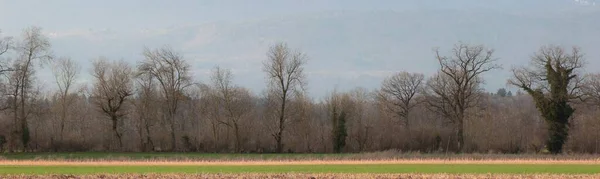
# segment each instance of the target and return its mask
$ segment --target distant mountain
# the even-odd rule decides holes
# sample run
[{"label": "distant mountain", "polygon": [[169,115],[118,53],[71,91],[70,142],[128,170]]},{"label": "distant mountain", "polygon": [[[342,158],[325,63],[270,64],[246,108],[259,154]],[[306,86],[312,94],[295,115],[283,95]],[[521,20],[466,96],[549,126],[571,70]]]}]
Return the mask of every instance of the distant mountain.
[{"label": "distant mountain", "polygon": [[575,2],[582,5],[590,6],[594,6],[596,5],[596,1],[594,0],[572,0]]},{"label": "distant mountain", "polygon": [[[71,55],[75,58],[89,59],[102,55],[114,58],[123,58],[133,62],[141,59],[142,46],[156,47],[166,44],[182,51],[193,66],[196,79],[206,81],[207,73],[213,66],[218,65],[233,69],[236,75],[236,82],[252,89],[257,93],[264,89],[264,78],[261,69],[261,63],[270,44],[281,41],[287,42],[291,47],[300,49],[311,57],[306,69],[309,74],[309,90],[315,97],[320,97],[337,86],[341,90],[362,86],[370,89],[378,87],[382,78],[393,72],[403,70],[433,74],[437,68],[432,51],[433,47],[440,47],[442,52],[449,52],[454,44],[460,41],[473,44],[483,44],[496,50],[496,56],[506,69],[488,74],[486,87],[492,91],[505,86],[511,66],[526,64],[530,56],[542,45],[555,44],[568,46],[577,45],[582,47],[590,62],[589,68],[598,71],[600,66],[600,35],[600,10],[581,7],[572,1],[562,0],[519,0],[522,4],[539,3],[543,6],[550,7],[566,5],[572,5],[573,10],[551,13],[506,11],[483,9],[462,10],[444,9],[433,10],[381,11],[360,12],[356,11],[345,11],[325,12],[239,22],[221,22],[199,25],[174,27],[162,29],[141,29],[137,31],[87,31],[74,35],[53,38],[56,51]],[[489,0],[456,0],[473,2],[473,7],[486,5]],[[508,4],[517,0],[505,0]],[[495,1],[499,5],[507,4]],[[438,1],[446,3],[450,1]]]},{"label": "distant mountain", "polygon": [[481,9],[488,9],[497,10],[505,12],[512,11],[516,12],[526,10],[530,12],[558,11],[571,10],[574,8],[581,8],[581,5],[594,5],[596,0],[398,0],[399,4],[411,4],[405,8],[408,9],[412,9],[416,8],[421,9],[451,9],[458,10]]}]

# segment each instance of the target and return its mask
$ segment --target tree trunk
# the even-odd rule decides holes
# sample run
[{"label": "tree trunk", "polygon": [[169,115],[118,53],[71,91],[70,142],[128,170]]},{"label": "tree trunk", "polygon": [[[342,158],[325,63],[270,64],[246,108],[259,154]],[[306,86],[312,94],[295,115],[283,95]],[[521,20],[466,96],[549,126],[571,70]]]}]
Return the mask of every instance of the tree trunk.
[{"label": "tree trunk", "polygon": [[112,129],[118,141],[119,147],[118,145],[118,150],[121,151],[122,151],[122,136],[118,131],[118,122],[117,118],[113,116],[111,120],[112,120]]},{"label": "tree trunk", "polygon": [[139,139],[139,149],[137,149],[141,152],[146,151],[147,146],[146,145],[146,140],[145,142],[143,134],[144,132],[143,120],[144,119],[140,118],[139,123],[137,127]]},{"label": "tree trunk", "polygon": [[285,116],[286,99],[287,93],[285,90],[283,93],[281,108],[279,119],[279,129],[276,135],[277,149],[277,153],[282,153],[283,151],[283,142],[282,144],[283,132],[284,128]]},{"label": "tree trunk", "polygon": [[13,106],[14,110],[13,129],[9,136],[9,140],[8,151],[12,153],[12,152],[16,151],[17,146],[15,145],[18,143],[17,138],[18,140],[19,130],[20,121],[18,117],[18,91],[19,87],[17,87],[14,94]]},{"label": "tree trunk", "polygon": [[[62,107],[63,108],[61,112],[61,116],[60,131],[60,142],[62,146],[64,143],[64,130],[66,114],[66,106],[63,104]],[[63,103],[66,101],[64,100],[63,100]]]},{"label": "tree trunk", "polygon": [[416,143],[412,140],[414,140],[412,134],[412,132],[410,128],[410,124],[408,116],[405,116],[404,118],[405,122],[405,126],[404,130],[405,129],[407,133],[408,142],[407,147],[409,151],[411,151],[413,150],[413,146],[415,146],[412,144]]},{"label": "tree trunk", "polygon": [[276,141],[276,152],[278,153],[282,153],[283,151],[282,136],[282,132],[283,131],[279,130],[276,135],[275,137]]},{"label": "tree trunk", "polygon": [[241,151],[240,148],[240,141],[239,128],[237,123],[234,123],[235,140],[235,151],[236,153]]},{"label": "tree trunk", "polygon": [[172,140],[171,145],[171,151],[176,151],[177,149],[177,143],[175,133],[175,126],[174,121],[171,121],[171,142]]},{"label": "tree trunk", "polygon": [[211,123],[212,130],[213,142],[213,150],[217,149],[218,145],[219,138],[218,133],[218,126],[214,120],[212,120]]},{"label": "tree trunk", "polygon": [[25,95],[23,91],[24,89],[24,87],[22,87],[21,90],[21,105],[20,112],[21,116],[20,123],[20,135],[21,141],[22,143],[18,145],[22,145],[22,149],[25,150],[26,147],[28,142],[26,138],[26,135],[29,135],[25,133],[27,129],[26,113],[25,108]]},{"label": "tree trunk", "polygon": [[464,130],[463,121],[461,120],[460,119],[457,128],[457,141],[458,147],[457,152],[463,152],[464,146]]},{"label": "tree trunk", "polygon": [[[154,150],[155,147],[153,142],[151,138],[151,134],[149,129],[149,125],[147,121],[145,121],[146,137],[147,139],[146,140],[147,144],[151,147],[151,151],[155,151]],[[146,147],[144,150],[147,151],[148,151]]]}]

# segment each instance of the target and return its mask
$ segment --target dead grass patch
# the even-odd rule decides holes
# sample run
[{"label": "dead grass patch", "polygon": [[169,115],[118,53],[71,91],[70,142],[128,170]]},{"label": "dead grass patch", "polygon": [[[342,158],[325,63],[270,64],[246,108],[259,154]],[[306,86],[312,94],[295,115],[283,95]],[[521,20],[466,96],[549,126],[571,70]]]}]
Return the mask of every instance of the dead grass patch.
[{"label": "dead grass patch", "polygon": [[120,178],[150,178],[154,179],[181,178],[191,178],[210,179],[214,178],[225,179],[269,179],[292,178],[317,179],[323,178],[332,179],[340,178],[341,179],[388,179],[428,179],[432,178],[439,179],[457,179],[461,178],[478,179],[488,179],[492,178],[509,179],[577,179],[600,178],[600,175],[554,175],[550,174],[524,175],[492,174],[133,174],[111,175],[100,174],[98,175],[14,175],[0,176],[0,178],[33,179],[49,178],[68,179],[72,179],[103,178],[107,179]]}]

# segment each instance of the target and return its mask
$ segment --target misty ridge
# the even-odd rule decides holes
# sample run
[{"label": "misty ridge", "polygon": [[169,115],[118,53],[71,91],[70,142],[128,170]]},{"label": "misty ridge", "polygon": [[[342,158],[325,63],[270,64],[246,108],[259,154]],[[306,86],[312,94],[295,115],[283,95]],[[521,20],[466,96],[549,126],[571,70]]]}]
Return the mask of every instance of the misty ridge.
[{"label": "misty ridge", "polygon": [[64,151],[171,151],[250,153],[333,153],[394,150],[430,153],[454,152],[461,153],[599,153],[600,123],[599,117],[600,95],[599,26],[600,11],[593,1],[541,0],[521,1],[411,1],[408,6],[392,10],[374,5],[368,9],[330,10],[273,17],[143,29],[82,29],[55,31],[36,26],[24,27],[21,32],[0,35],[0,56],[1,90],[0,133],[0,151],[17,152]]},{"label": "misty ridge", "polygon": [[[191,64],[200,81],[204,81],[211,68],[217,65],[233,69],[240,77],[237,82],[257,92],[264,90],[264,84],[259,82],[264,79],[259,70],[267,48],[272,43],[284,41],[308,54],[311,62],[307,64],[307,71],[312,85],[309,89],[311,96],[321,98],[333,88],[332,84],[343,90],[353,89],[359,84],[370,89],[376,88],[384,77],[396,71],[407,70],[423,72],[429,75],[434,74],[436,65],[433,59],[432,48],[447,48],[460,41],[472,44],[483,44],[496,50],[496,55],[506,69],[527,63],[529,57],[539,46],[553,44],[568,46],[578,46],[586,51],[586,58],[593,59],[600,56],[594,49],[599,37],[596,35],[600,28],[596,20],[600,17],[599,11],[541,15],[537,13],[523,14],[481,9],[469,11],[451,10],[436,10],[393,12],[328,12],[315,15],[300,15],[269,19],[261,19],[244,22],[217,22],[203,25],[175,27],[153,33],[148,29],[146,34],[135,32],[94,32],[89,36],[69,36],[53,39],[53,46],[59,51],[73,50],[72,57],[80,59],[92,59],[99,55],[125,59],[132,62],[140,58],[138,51],[144,46],[158,47],[168,44],[182,52]],[[485,87],[490,91],[506,86],[504,81],[509,75],[508,70],[499,70],[486,76],[488,80]],[[590,68],[596,68],[598,62],[590,59]]]}]

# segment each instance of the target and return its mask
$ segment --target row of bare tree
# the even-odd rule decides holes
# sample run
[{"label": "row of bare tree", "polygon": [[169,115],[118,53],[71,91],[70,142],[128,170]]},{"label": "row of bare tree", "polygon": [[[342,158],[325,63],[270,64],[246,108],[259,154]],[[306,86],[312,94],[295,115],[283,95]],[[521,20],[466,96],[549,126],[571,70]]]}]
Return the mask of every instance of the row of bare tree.
[{"label": "row of bare tree", "polygon": [[[334,91],[323,100],[318,101],[310,98],[304,90],[307,84],[304,68],[308,58],[306,54],[290,48],[283,42],[269,48],[263,68],[267,78],[268,89],[260,95],[251,93],[248,89],[233,84],[233,72],[215,66],[208,82],[202,83],[194,81],[184,57],[171,48],[144,49],[143,60],[134,65],[101,57],[94,61],[92,70],[93,84],[79,84],[80,67],[75,60],[65,57],[57,58],[53,55],[50,42],[37,27],[25,29],[21,38],[0,37],[1,110],[0,119],[0,150],[12,152],[25,151],[188,151],[213,152],[357,152],[391,150],[430,152],[496,152],[500,153],[543,152],[559,153],[566,152],[598,153],[600,145],[600,74],[581,74],[585,63],[578,47],[570,51],[554,46],[542,47],[533,58],[530,66],[513,69],[514,76],[507,83],[521,89],[515,96],[503,89],[495,93],[487,93],[482,89],[484,73],[501,68],[492,50],[480,45],[457,44],[447,56],[439,50],[435,50],[435,58],[439,63],[439,72],[429,77],[419,73],[400,72],[387,77],[377,91],[359,88],[345,92]],[[57,92],[43,93],[35,80],[35,69],[50,65],[56,78]]]}]

